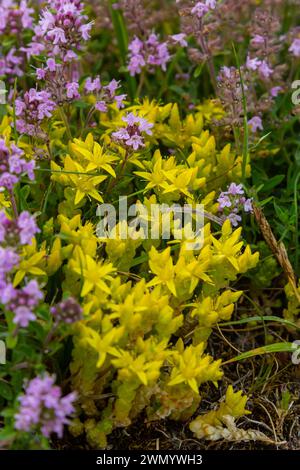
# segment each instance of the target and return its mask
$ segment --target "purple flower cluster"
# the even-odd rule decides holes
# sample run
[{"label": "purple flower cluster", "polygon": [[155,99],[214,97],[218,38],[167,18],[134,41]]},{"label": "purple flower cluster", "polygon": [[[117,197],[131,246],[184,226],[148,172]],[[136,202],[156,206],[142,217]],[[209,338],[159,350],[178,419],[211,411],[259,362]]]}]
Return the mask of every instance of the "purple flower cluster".
[{"label": "purple flower cluster", "polygon": [[3,248],[5,247],[0,246],[0,299],[3,294],[4,289],[6,288],[7,284],[5,280],[6,276],[19,262],[19,256],[15,251],[15,250],[10,247]]},{"label": "purple flower cluster", "polygon": [[243,112],[242,99],[242,90],[240,82],[240,77],[238,69],[234,67],[229,67],[225,66],[220,69],[219,76],[218,74],[217,78],[218,95],[224,108],[226,112],[226,116],[223,120],[226,125],[231,124],[235,126],[241,125],[242,121]]},{"label": "purple flower cluster", "polygon": [[45,134],[41,127],[43,120],[51,117],[56,105],[47,91],[38,91],[32,87],[29,91],[25,92],[23,99],[17,98],[15,102],[17,120],[16,121],[16,125],[18,132],[33,136],[45,137]]},{"label": "purple flower cluster", "polygon": [[[7,76],[10,82],[14,80],[16,76],[21,77],[24,73],[22,69],[24,65],[24,55],[22,51],[22,34],[25,29],[31,29],[33,24],[33,19],[32,15],[34,11],[33,9],[29,7],[26,0],[17,1],[11,0],[5,0],[0,2],[0,37],[4,35],[8,35],[12,38],[15,35],[18,47],[10,46],[9,50],[5,53],[2,48],[0,60],[0,76]],[[6,49],[3,40],[3,48]]]},{"label": "purple flower cluster", "polygon": [[171,35],[169,38],[171,42],[172,42],[181,46],[182,47],[186,47],[188,44],[186,38],[186,34],[182,33],[178,33],[178,34]]},{"label": "purple flower cluster", "polygon": [[6,310],[13,312],[14,314],[13,322],[20,327],[27,327],[30,321],[36,320],[36,315],[32,312],[43,298],[43,295],[36,280],[30,280],[26,286],[20,289],[15,289],[11,283],[6,284],[2,286],[0,285],[0,299]]},{"label": "purple flower cluster", "polygon": [[59,63],[53,58],[48,58],[45,65],[36,69],[36,74],[37,80],[43,80],[45,83],[45,89],[52,101],[56,104],[60,106],[64,104],[80,98],[79,85],[77,78],[77,74],[73,71],[70,75],[70,70],[68,64]]},{"label": "purple flower cluster", "polygon": [[296,58],[300,57],[300,38],[295,38],[292,43],[289,49],[289,50]]},{"label": "purple flower cluster", "polygon": [[255,133],[259,130],[263,131],[263,126],[261,117],[257,116],[253,116],[248,122],[248,124],[250,127],[253,133]]},{"label": "purple flower cluster", "polygon": [[281,22],[277,16],[272,14],[266,9],[258,8],[255,13],[251,31],[252,35],[249,48],[249,51],[246,63],[246,67],[249,71],[256,72],[261,80],[267,84],[271,90],[273,84],[279,86],[282,81],[282,75],[286,68],[284,64],[277,63],[280,61],[279,55],[286,42],[286,35],[279,35],[281,27]]},{"label": "purple flower cluster", "polygon": [[56,1],[48,0],[48,8],[42,11],[38,24],[34,29],[34,37],[28,47],[24,49],[29,56],[39,54],[43,51],[48,53],[49,57],[58,57],[65,62],[70,62],[77,58],[77,53],[81,46],[81,42],[89,39],[92,22],[87,22],[87,17],[83,13],[83,4],[77,0],[62,0]]},{"label": "purple flower cluster", "polygon": [[[271,68],[266,60],[260,60],[256,57],[251,59],[248,55],[246,66],[249,70],[256,71],[258,71],[260,76],[263,80],[268,80],[271,76],[273,73],[273,69]],[[252,43],[254,43],[254,40],[259,41],[261,41],[262,37],[258,36],[252,40]]]},{"label": "purple flower cluster", "polygon": [[48,7],[41,12],[38,23],[34,28],[34,35],[31,42],[21,50],[26,54],[28,59],[34,55],[45,54],[45,63],[36,69],[36,78],[45,82],[43,91],[31,90],[25,94],[23,102],[19,99],[17,128],[19,132],[42,138],[47,138],[41,127],[41,122],[44,117],[50,118],[54,108],[80,98],[78,80],[80,76],[78,64],[78,53],[82,48],[82,43],[90,38],[92,23],[87,21],[87,17],[83,12],[83,2],[75,0],[48,1]]},{"label": "purple flower cluster", "polygon": [[209,10],[217,8],[216,7],[216,0],[207,0],[204,2],[197,2],[193,8],[191,10],[192,15],[198,16],[196,17],[200,19],[209,12]]},{"label": "purple flower cluster", "polygon": [[16,219],[9,219],[6,215],[4,211],[0,211],[0,242],[2,246],[0,246],[0,301],[5,307],[5,309],[14,313],[13,322],[21,327],[27,327],[29,322],[36,319],[33,309],[36,307],[43,296],[35,280],[31,280],[23,288],[19,289],[14,288],[9,278],[9,274],[19,262],[19,255],[16,250],[20,246],[30,244],[35,234],[40,231],[37,226],[33,217],[26,211],[22,212]]},{"label": "purple flower cluster", "polygon": [[[225,12],[221,9],[227,5],[230,12],[230,21],[232,24],[232,18],[236,9],[232,9],[228,4],[228,0],[222,2],[215,0],[192,1],[190,0],[177,0],[176,3],[179,10],[181,32],[187,35],[194,37],[193,45],[188,48],[188,54],[191,60],[195,63],[205,63],[209,64],[209,71],[214,87],[216,87],[214,66],[212,57],[224,48],[223,28],[219,24],[224,21]],[[231,30],[233,35],[236,32]],[[235,30],[237,25],[235,25]]]},{"label": "purple flower cluster", "polygon": [[17,219],[9,219],[6,215],[3,209],[0,213],[0,243],[5,244],[9,246],[15,246],[19,244],[24,245],[31,244],[33,236],[37,233],[41,231],[37,226],[34,217],[29,214],[29,212],[25,211],[22,212]]},{"label": "purple flower cluster", "polygon": [[50,309],[51,314],[55,317],[55,321],[70,324],[74,323],[82,319],[82,308],[74,298],[70,297],[67,299],[62,301]]},{"label": "purple flower cluster", "polygon": [[121,119],[128,125],[112,133],[112,138],[118,143],[134,151],[138,150],[141,147],[145,146],[144,138],[143,134],[153,135],[151,129],[153,126],[153,124],[148,122],[144,117],[137,116],[133,113],[129,113]]},{"label": "purple flower cluster", "polygon": [[[27,326],[30,320],[36,319],[31,309],[36,306],[38,301],[43,296],[38,288],[36,281],[31,281],[22,289],[17,290],[13,287],[9,278],[9,274],[19,262],[19,255],[16,250],[23,245],[31,244],[33,237],[39,230],[33,217],[26,211],[22,212],[19,216],[12,219],[8,218],[3,210],[0,213],[0,256],[0,301],[6,308],[14,313],[14,322],[20,326]],[[34,177],[35,160],[28,161],[23,158],[24,152],[14,144],[7,146],[4,139],[0,139],[0,186],[12,192],[14,186],[19,180],[21,174],[26,173],[32,181]]]},{"label": "purple flower cluster", "polygon": [[223,220],[229,219],[232,225],[233,226],[237,226],[242,219],[238,212],[243,211],[247,213],[252,212],[252,199],[246,199],[244,191],[242,184],[231,183],[226,191],[221,193],[218,199],[219,207],[219,212],[221,212]]},{"label": "purple flower cluster", "polygon": [[0,188],[4,188],[11,191],[13,187],[19,180],[20,174],[26,173],[31,181],[34,179],[35,160],[27,160],[23,158],[24,152],[14,144],[11,144],[9,149],[4,140],[5,139],[0,139]]},{"label": "purple flower cluster", "polygon": [[171,56],[170,56],[167,42],[160,42],[157,34],[151,33],[148,38],[144,41],[135,36],[129,45],[129,54],[128,69],[131,76],[141,73],[142,70],[145,66],[149,72],[153,73],[156,67],[161,67],[164,72],[166,69],[166,65],[169,61]]},{"label": "purple flower cluster", "polygon": [[23,72],[21,67],[23,63],[23,58],[17,55],[16,52],[16,48],[12,47],[8,52],[7,54],[0,57],[0,76],[7,76],[14,77],[18,76],[19,77],[23,76]]},{"label": "purple flower cluster", "polygon": [[69,424],[68,417],[74,412],[74,408],[73,404],[76,399],[76,393],[73,392],[63,397],[61,388],[55,385],[55,377],[47,375],[43,377],[37,377],[29,381],[26,385],[25,394],[19,397],[20,405],[19,410],[15,416],[15,429],[22,431],[40,431],[45,437],[49,437],[52,433],[56,433],[60,437],[62,437],[64,425]]},{"label": "purple flower cluster", "polygon": [[[263,126],[262,117],[265,112],[269,110],[274,100],[283,90],[282,86],[277,85],[273,86],[267,85],[268,91],[263,95],[263,99],[258,100],[258,95],[252,84],[256,82],[254,75],[260,67],[260,73],[266,74],[264,76],[267,80],[268,66],[257,58],[252,59],[248,56],[246,63],[241,69],[248,111],[253,117],[249,119],[248,124],[253,134],[259,130],[263,131]],[[239,70],[235,67],[229,67],[223,66],[217,77],[217,93],[226,112],[226,116],[217,123],[220,125],[231,125],[239,127],[243,127],[243,119],[244,115],[242,99],[242,90]],[[275,78],[277,72],[275,68]]]},{"label": "purple flower cluster", "polygon": [[21,33],[23,29],[27,28],[31,28],[33,24],[33,20],[32,15],[34,11],[32,8],[29,8],[26,0],[22,0],[19,2],[12,0],[5,0],[1,2],[0,9],[0,35],[7,33],[12,34],[16,34]]},{"label": "purple flower cluster", "polygon": [[121,94],[119,95],[115,93],[120,87],[119,82],[114,79],[107,85],[103,86],[98,75],[94,80],[90,77],[87,78],[85,84],[85,91],[88,93],[93,93],[97,96],[97,101],[95,105],[95,109],[102,112],[107,112],[108,106],[109,104],[116,103],[118,109],[125,107],[123,102],[126,98],[126,94]]}]

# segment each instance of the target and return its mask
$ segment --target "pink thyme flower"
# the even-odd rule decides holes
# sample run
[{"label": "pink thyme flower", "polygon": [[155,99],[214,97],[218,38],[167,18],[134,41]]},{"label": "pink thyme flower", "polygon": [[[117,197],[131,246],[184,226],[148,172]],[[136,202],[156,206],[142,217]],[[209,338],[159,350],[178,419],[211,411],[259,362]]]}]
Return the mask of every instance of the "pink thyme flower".
[{"label": "pink thyme flower", "polygon": [[178,33],[180,34],[171,35],[170,38],[177,44],[178,44],[183,47],[186,47],[188,44],[186,40],[186,34],[182,33]]},{"label": "pink thyme flower", "polygon": [[27,0],[21,0],[18,5],[14,0],[5,0],[0,3],[0,34],[5,34],[7,31],[11,34],[18,34],[22,33],[22,30],[32,28],[33,23],[33,19],[32,15],[34,12],[33,8],[29,8]]},{"label": "pink thyme flower", "polygon": [[14,315],[13,322],[17,325],[23,328],[26,328],[30,322],[36,320],[36,315],[27,307],[23,305],[19,305],[21,306],[14,307]]},{"label": "pink thyme flower", "polygon": [[136,55],[142,52],[144,45],[143,41],[142,41],[137,37],[135,37],[130,43],[128,47],[129,51],[133,54],[131,55]]},{"label": "pink thyme flower", "polygon": [[[90,33],[93,22],[87,22],[87,17],[83,12],[83,3],[76,0],[64,0],[58,1],[48,0],[48,8],[44,9],[41,14],[38,23],[34,28],[34,35],[31,41],[27,47],[23,49],[29,57],[34,54],[42,51],[50,57],[58,57],[63,63],[72,61],[77,59],[78,51],[82,49],[82,42],[87,41],[90,37]],[[75,78],[71,77],[72,81]]]},{"label": "pink thyme flower", "polygon": [[244,194],[244,190],[242,184],[237,185],[236,183],[231,183],[228,188],[228,194],[234,195],[242,195]]},{"label": "pink thyme flower", "polygon": [[1,279],[0,277],[0,303],[2,303],[4,305],[8,303],[14,298],[15,294],[15,289],[11,283],[9,282],[8,284],[3,278]]},{"label": "pink thyme flower", "polygon": [[257,34],[251,39],[251,43],[254,45],[259,45],[264,44],[264,40],[265,41],[263,36]]},{"label": "pink thyme flower", "polygon": [[238,226],[239,222],[243,221],[242,220],[241,216],[239,215],[235,212],[231,212],[228,216],[228,218],[230,221],[232,226],[234,227]]},{"label": "pink thyme flower", "polygon": [[116,95],[114,98],[115,101],[118,109],[124,108],[125,105],[124,102],[126,99],[127,95],[126,94],[122,94],[120,95]]},{"label": "pink thyme flower", "polygon": [[248,122],[248,124],[251,128],[254,133],[255,133],[259,130],[261,130],[262,132],[263,128],[262,119],[258,116],[253,116]]},{"label": "pink thyme flower", "polygon": [[13,322],[23,328],[27,327],[30,321],[36,320],[36,316],[33,311],[39,303],[43,298],[43,294],[40,289],[36,280],[31,280],[26,286],[20,289],[15,289],[15,290],[8,303],[5,305],[6,309],[14,313]]},{"label": "pink thyme flower", "polygon": [[69,424],[69,417],[74,411],[73,403],[76,399],[76,393],[74,392],[62,397],[62,392],[61,388],[55,385],[55,377],[46,374],[42,377],[36,377],[25,384],[25,394],[19,397],[20,407],[15,416],[15,429],[28,432],[33,431],[40,431],[45,437],[49,437],[52,433],[56,433],[60,437],[62,437],[64,425]]},{"label": "pink thyme flower", "polygon": [[261,65],[261,61],[257,58],[256,57],[252,59],[248,56],[247,59],[246,63],[246,67],[250,70],[257,70],[260,65]]},{"label": "pink thyme flower", "polygon": [[48,68],[50,72],[55,72],[55,71],[57,67],[57,65],[54,59],[52,58],[50,58],[46,61],[47,67]]},{"label": "pink thyme flower", "polygon": [[80,95],[78,91],[79,87],[79,86],[78,82],[70,82],[66,84],[66,94],[69,99],[76,99],[80,98]]},{"label": "pink thyme flower", "polygon": [[130,148],[135,151],[139,149],[140,147],[144,147],[145,145],[143,134],[151,135],[152,133],[151,129],[153,126],[153,124],[147,121],[145,118],[138,116],[131,112],[121,119],[128,125],[112,133],[112,138],[118,143],[125,146]]},{"label": "pink thyme flower", "polygon": [[142,69],[146,64],[145,58],[140,54],[135,54],[137,55],[131,55],[129,59],[128,68],[130,75],[133,76],[141,73]]},{"label": "pink thyme flower", "polygon": [[45,78],[46,74],[46,70],[43,68],[37,68],[36,71],[36,78],[39,80],[43,80]]},{"label": "pink thyme flower", "polygon": [[300,38],[295,38],[289,49],[290,52],[296,57],[300,57]]},{"label": "pink thyme flower", "polygon": [[5,188],[9,190],[12,190],[14,186],[19,180],[16,176],[11,174],[7,172],[5,172],[0,175],[0,189]]},{"label": "pink thyme flower", "polygon": [[11,144],[10,148],[7,147],[4,140],[0,138],[0,186],[5,188],[11,190],[13,187],[19,180],[20,175],[24,173],[28,175],[29,179],[34,180],[34,176],[35,160],[25,160],[23,151],[16,146],[15,144]]},{"label": "pink thyme flower", "polygon": [[22,77],[24,72],[21,67],[23,64],[23,57],[19,55],[18,56],[18,52],[15,47],[11,47],[7,54],[3,54],[1,58],[0,59],[0,75],[15,76]]},{"label": "pink thyme flower", "polygon": [[86,80],[84,88],[86,92],[95,93],[97,100],[95,105],[95,109],[101,112],[107,112],[108,108],[108,105],[115,103],[118,109],[124,107],[123,101],[125,100],[127,95],[123,94],[119,95],[115,94],[120,87],[120,82],[114,79],[110,81],[107,85],[103,86],[102,85],[99,77],[97,77],[93,80],[90,76]]},{"label": "pink thyme flower", "polygon": [[4,243],[13,247],[19,244],[24,245],[31,244],[33,239],[34,235],[40,231],[36,224],[34,217],[29,214],[29,212],[25,211],[21,212],[17,219],[10,219],[6,216],[5,211],[1,210],[0,213],[0,243]]},{"label": "pink thyme flower", "polygon": [[111,97],[113,97],[115,94],[117,89],[120,87],[119,82],[114,79],[108,84],[103,88],[108,91]]},{"label": "pink thyme flower", "polygon": [[217,1],[215,0],[206,0],[206,5],[211,9],[215,9],[216,7],[216,5]]},{"label": "pink thyme flower", "polygon": [[154,72],[156,67],[160,67],[164,71],[166,70],[166,66],[170,59],[170,56],[167,42],[160,42],[157,34],[151,33],[145,41],[142,41],[136,37],[132,40],[128,47],[129,52],[128,59],[128,69],[131,76],[141,73],[142,69],[147,66],[150,73]]},{"label": "pink thyme flower", "polygon": [[229,79],[231,78],[232,70],[236,70],[232,67],[223,66],[220,71],[221,73],[219,77],[217,78],[221,81],[222,79],[221,74],[223,73],[225,77]]},{"label": "pink thyme flower", "polygon": [[252,199],[247,199],[244,195],[244,190],[242,184],[231,183],[228,187],[227,191],[221,192],[219,197],[217,200],[219,204],[219,208],[218,209],[221,214],[221,219],[225,220],[229,219],[231,223],[235,228],[238,224],[242,219],[239,214],[242,210],[246,213],[252,213],[253,209],[252,204]]},{"label": "pink thyme flower", "polygon": [[54,45],[57,44],[62,43],[66,43],[67,41],[64,31],[62,28],[56,27],[49,31],[48,30],[47,36],[52,40]]},{"label": "pink thyme flower", "polygon": [[52,307],[51,307],[50,311],[54,318],[56,322],[63,322],[69,324],[74,323],[82,319],[82,309],[78,303],[72,296],[67,299],[63,300],[59,303]]},{"label": "pink thyme flower", "polygon": [[93,22],[89,22],[91,23],[81,25],[79,29],[79,30],[81,33],[82,37],[84,40],[88,40],[91,36],[90,37],[90,32],[92,28]]},{"label": "pink thyme flower", "polygon": [[231,207],[231,201],[228,195],[224,193],[221,193],[221,194],[217,200],[219,204],[219,210],[221,210],[225,208],[226,207]]},{"label": "pink thyme flower", "polygon": [[4,275],[10,272],[19,262],[19,256],[13,249],[9,247],[5,248],[0,246],[0,279],[4,277]]},{"label": "pink thyme flower", "polygon": [[101,112],[107,112],[107,105],[105,101],[101,100],[102,101],[97,101],[95,105],[95,109]]},{"label": "pink thyme flower", "polygon": [[197,2],[191,11],[192,14],[197,16],[200,20],[209,10],[209,6],[206,4],[202,2]]},{"label": "pink thyme flower", "polygon": [[243,205],[243,209],[246,213],[250,212],[254,212],[253,211],[252,199],[247,199],[244,197],[240,199],[240,203]]},{"label": "pink thyme flower", "polygon": [[39,26],[42,32],[46,32],[47,30],[52,29],[55,23],[55,18],[53,14],[48,10],[44,10],[41,15],[39,23]]},{"label": "pink thyme flower", "polygon": [[32,135],[43,135],[41,124],[44,118],[50,118],[56,106],[50,94],[45,91],[38,91],[32,88],[24,94],[24,99],[16,98],[16,114],[17,118],[16,123],[17,130],[21,133]]},{"label": "pink thyme flower", "polygon": [[89,76],[86,80],[85,85],[85,89],[87,92],[91,92],[100,91],[101,88],[101,84],[99,76],[98,78],[97,76],[94,80],[90,77]]},{"label": "pink thyme flower", "polygon": [[19,233],[20,241],[21,244],[31,244],[33,238],[35,234],[40,232],[40,229],[37,227],[36,222],[34,217],[30,215],[28,211],[23,211],[19,216],[17,222],[18,227],[20,231]]},{"label": "pink thyme flower", "polygon": [[258,66],[258,70],[261,75],[264,79],[269,79],[272,74],[273,74],[273,70],[264,59]]},{"label": "pink thyme flower", "polygon": [[283,91],[283,88],[280,86],[274,86],[276,87],[272,87],[270,91],[270,95],[275,98],[276,97],[277,97],[279,93]]}]

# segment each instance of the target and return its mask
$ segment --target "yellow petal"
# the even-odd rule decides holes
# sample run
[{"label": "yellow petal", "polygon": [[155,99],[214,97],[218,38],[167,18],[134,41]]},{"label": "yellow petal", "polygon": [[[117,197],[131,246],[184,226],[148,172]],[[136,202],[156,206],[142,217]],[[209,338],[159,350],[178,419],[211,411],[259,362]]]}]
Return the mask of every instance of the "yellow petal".
[{"label": "yellow petal", "polygon": [[85,296],[93,289],[94,285],[93,283],[87,280],[85,280],[81,293],[82,298],[83,297]]},{"label": "yellow petal", "polygon": [[81,200],[85,197],[85,193],[81,192],[83,191],[78,190],[77,189],[76,194],[74,202],[75,205],[79,204]]},{"label": "yellow petal", "polygon": [[15,275],[13,283],[13,286],[16,287],[23,279],[25,275],[25,272],[20,270],[15,274]]}]

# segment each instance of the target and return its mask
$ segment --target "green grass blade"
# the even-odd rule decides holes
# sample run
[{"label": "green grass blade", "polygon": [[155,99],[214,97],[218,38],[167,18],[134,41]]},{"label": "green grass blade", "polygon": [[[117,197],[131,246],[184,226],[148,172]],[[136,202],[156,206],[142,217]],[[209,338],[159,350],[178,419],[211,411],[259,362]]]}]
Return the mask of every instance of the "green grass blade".
[{"label": "green grass blade", "polygon": [[284,342],[280,343],[275,343],[268,345],[256,348],[249,351],[243,353],[229,360],[222,363],[222,365],[225,365],[231,363],[240,361],[257,356],[274,353],[283,352],[294,352],[295,350],[295,346],[293,343],[287,342]]},{"label": "green grass blade", "polygon": [[252,317],[244,318],[240,320],[221,323],[218,324],[219,327],[234,325],[240,325],[250,323],[256,321],[269,321],[274,322],[300,330],[300,326],[288,320],[275,316],[254,316]]}]

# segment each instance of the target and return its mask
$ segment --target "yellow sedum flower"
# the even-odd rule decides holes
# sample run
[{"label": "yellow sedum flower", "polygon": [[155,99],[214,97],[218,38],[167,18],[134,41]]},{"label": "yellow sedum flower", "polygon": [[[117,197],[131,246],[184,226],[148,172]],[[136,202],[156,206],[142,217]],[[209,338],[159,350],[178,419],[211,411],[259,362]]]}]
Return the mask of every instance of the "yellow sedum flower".
[{"label": "yellow sedum flower", "polygon": [[[203,355],[205,347],[205,343],[201,343],[196,346],[191,346],[187,347],[182,351],[177,349],[173,356],[174,366],[171,373],[170,380],[168,384],[170,386],[174,386],[183,383],[187,383],[192,390],[197,394],[199,393],[199,387],[202,382],[210,381],[217,382],[223,375],[222,371],[220,370],[221,360],[213,361],[212,357],[208,355]],[[182,349],[181,345],[180,349]]]},{"label": "yellow sedum flower", "polygon": [[211,411],[198,417],[191,422],[189,426],[190,430],[200,439],[211,436],[215,433],[217,438],[218,433],[213,428],[223,427],[224,424],[227,424],[227,420],[228,416],[232,418],[238,418],[246,415],[250,413],[245,407],[248,399],[246,395],[243,396],[241,391],[234,392],[233,387],[230,385],[227,389],[225,399],[216,410]]},{"label": "yellow sedum flower", "polygon": [[45,276],[46,273],[43,267],[46,254],[46,250],[42,249],[41,251],[37,251],[37,245],[36,240],[34,237],[32,244],[24,246],[21,255],[21,260],[18,266],[16,274],[15,274],[13,283],[14,287],[19,285],[26,275],[39,276]]},{"label": "yellow sedum flower", "polygon": [[75,192],[74,201],[75,205],[77,205],[87,196],[92,198],[100,202],[104,202],[96,187],[108,177],[104,175],[94,176],[86,174],[90,172],[84,167],[67,155],[64,161],[64,165],[63,169],[53,161],[51,163],[51,168],[53,171],[52,180],[73,188]]},{"label": "yellow sedum flower", "polygon": [[85,168],[86,172],[90,172],[102,169],[108,173],[115,178],[116,175],[111,163],[115,162],[118,158],[106,152],[105,153],[99,143],[95,142],[91,133],[89,133],[84,141],[76,139],[70,144],[70,148],[72,153]]},{"label": "yellow sedum flower", "polygon": [[90,345],[98,354],[98,360],[96,366],[98,369],[103,365],[106,359],[108,354],[115,356],[121,355],[114,345],[117,344],[124,331],[123,327],[118,328],[114,328],[105,334],[100,336],[94,329],[88,327],[83,325],[79,325],[78,327],[84,335],[83,341]]},{"label": "yellow sedum flower", "polygon": [[81,292],[81,296],[84,297],[93,290],[98,291],[100,296],[102,292],[106,293],[110,293],[110,289],[105,281],[111,281],[112,279],[111,274],[115,272],[115,269],[111,263],[96,262],[90,255],[84,255],[80,247],[76,247],[74,251],[74,256],[70,262],[70,266],[74,272],[82,278],[83,284]]},{"label": "yellow sedum flower", "polygon": [[95,235],[95,227],[91,222],[87,222],[82,225],[80,213],[76,215],[70,219],[62,214],[58,216],[58,221],[61,225],[60,232],[60,238],[66,242],[68,247],[72,249],[76,246],[79,246],[84,252],[92,257],[96,256],[97,245],[98,241]]}]

